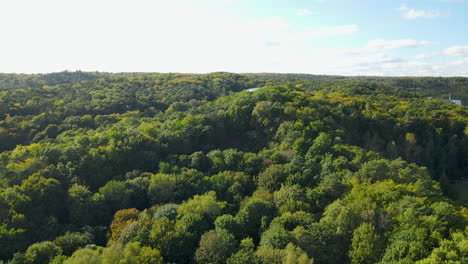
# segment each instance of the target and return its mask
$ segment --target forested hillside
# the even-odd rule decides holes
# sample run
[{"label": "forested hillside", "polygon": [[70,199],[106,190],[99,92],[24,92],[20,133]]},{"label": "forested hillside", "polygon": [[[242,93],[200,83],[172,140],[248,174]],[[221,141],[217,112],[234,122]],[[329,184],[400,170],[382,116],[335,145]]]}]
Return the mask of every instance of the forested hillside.
[{"label": "forested hillside", "polygon": [[270,83],[284,84],[285,82],[292,83],[308,83],[313,87],[320,87],[319,89],[329,88],[336,89],[336,87],[353,85],[353,83],[368,83],[379,84],[379,86],[394,87],[401,88],[403,91],[416,93],[425,97],[438,98],[448,100],[450,96],[453,99],[461,100],[464,105],[468,106],[468,78],[464,77],[450,77],[446,78],[438,77],[403,77],[349,76],[316,75],[304,74],[248,74],[248,75],[262,80],[266,83]]},{"label": "forested hillside", "polygon": [[[468,78],[380,78],[298,75],[214,73],[202,75],[189,74],[101,73],[66,72],[48,75],[0,75],[0,262],[17,264],[154,263],[354,263],[468,263],[468,204],[449,183],[468,178],[468,108],[443,100],[426,97],[466,96],[468,89]],[[252,93],[245,89],[262,87]]]}]

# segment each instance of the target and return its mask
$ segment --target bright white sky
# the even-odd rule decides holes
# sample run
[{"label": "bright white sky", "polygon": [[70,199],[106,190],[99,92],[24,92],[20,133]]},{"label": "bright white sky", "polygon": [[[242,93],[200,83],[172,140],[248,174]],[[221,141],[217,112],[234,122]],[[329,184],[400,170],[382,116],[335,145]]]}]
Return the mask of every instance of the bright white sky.
[{"label": "bright white sky", "polygon": [[287,72],[321,74],[366,75],[468,76],[468,3],[461,0],[409,0],[401,2],[394,0],[220,0],[0,0],[0,72],[41,73],[71,70],[121,72],[184,72],[201,73],[217,71],[244,72]]}]

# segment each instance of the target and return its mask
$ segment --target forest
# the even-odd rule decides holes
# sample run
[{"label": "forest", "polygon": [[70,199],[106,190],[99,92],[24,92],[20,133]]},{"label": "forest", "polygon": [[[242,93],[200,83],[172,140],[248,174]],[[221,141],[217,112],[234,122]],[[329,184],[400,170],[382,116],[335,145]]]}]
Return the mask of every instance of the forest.
[{"label": "forest", "polygon": [[[289,264],[368,263],[416,264],[468,263],[468,85],[468,78],[358,77],[293,74],[240,74],[221,72],[204,74],[152,73],[107,73],[78,71],[47,74],[0,74],[0,264],[151,264],[168,263],[256,264],[285,263]],[[449,95],[462,101],[462,106],[446,101]]]}]

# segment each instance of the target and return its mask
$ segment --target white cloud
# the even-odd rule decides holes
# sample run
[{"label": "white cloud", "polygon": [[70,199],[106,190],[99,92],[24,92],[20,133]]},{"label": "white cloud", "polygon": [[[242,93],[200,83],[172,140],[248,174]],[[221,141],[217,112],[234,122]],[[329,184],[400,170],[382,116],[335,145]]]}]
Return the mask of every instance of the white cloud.
[{"label": "white cloud", "polygon": [[375,39],[370,41],[369,41],[367,45],[367,48],[371,50],[388,49],[412,48],[423,47],[428,45],[433,44],[433,42],[427,41],[419,41],[412,39],[389,40],[379,39]]},{"label": "white cloud", "polygon": [[468,76],[468,59],[461,60],[442,63],[427,62],[407,60],[397,60],[384,63],[369,63],[367,64],[363,63],[342,67],[337,67],[334,71],[335,74],[351,75],[367,75],[390,76]]},{"label": "white cloud", "polygon": [[325,74],[352,75],[400,76],[468,76],[468,56],[462,59],[451,61],[424,61],[444,54],[441,52],[436,52],[428,54],[424,54],[411,58],[407,58],[390,55],[383,52],[384,50],[370,50],[366,47],[355,49],[339,49],[323,51],[317,51],[317,57],[320,61]]},{"label": "white cloud", "polygon": [[435,0],[433,1],[440,2],[454,2],[452,3],[459,2],[465,2],[465,0]]},{"label": "white cloud", "polygon": [[413,20],[413,19],[424,18],[433,18],[447,16],[447,14],[442,12],[439,10],[417,10],[413,8],[408,7],[408,6],[403,4],[399,7],[399,11],[400,11],[403,18]]},{"label": "white cloud", "polygon": [[266,47],[277,47],[281,45],[281,43],[277,41],[266,41],[265,44]]},{"label": "white cloud", "polygon": [[388,65],[404,62],[404,59],[398,57],[392,56],[382,53],[373,53],[375,54],[369,53],[371,54],[363,54],[360,56],[355,58],[352,63],[351,66],[358,67],[358,68],[377,67],[377,66],[382,67],[388,67]]},{"label": "white cloud", "polygon": [[464,57],[468,57],[468,46],[452,46],[454,47],[450,47],[443,51],[444,55],[449,56]]},{"label": "white cloud", "polygon": [[468,58],[465,59],[446,62],[434,62],[432,61],[428,62],[416,60],[405,60],[386,63],[363,65],[357,65],[346,68],[347,72],[342,72],[342,74],[359,75],[373,75],[396,76],[468,76]]},{"label": "white cloud", "polygon": [[302,37],[307,38],[326,37],[330,37],[342,35],[350,35],[355,33],[359,31],[359,27],[357,25],[353,24],[352,25],[332,26],[314,27],[310,27],[300,34]]},{"label": "white cloud", "polygon": [[312,12],[310,10],[306,9],[300,9],[296,11],[296,15],[299,16],[307,16],[312,14]]},{"label": "white cloud", "polygon": [[438,53],[433,53],[429,54],[419,54],[414,57],[415,60],[420,60],[418,61],[424,60],[428,60],[433,58],[438,55],[436,54]]}]

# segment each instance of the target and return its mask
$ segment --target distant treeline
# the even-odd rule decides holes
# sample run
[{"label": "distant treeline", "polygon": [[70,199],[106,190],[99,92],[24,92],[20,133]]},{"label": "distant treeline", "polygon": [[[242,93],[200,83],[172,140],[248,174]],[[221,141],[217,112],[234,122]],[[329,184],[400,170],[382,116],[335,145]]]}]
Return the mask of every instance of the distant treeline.
[{"label": "distant treeline", "polygon": [[[258,85],[273,85],[296,84],[304,83],[306,85],[314,87],[318,85],[332,86],[337,83],[349,82],[372,83],[377,83],[392,87],[400,88],[407,92],[414,92],[426,97],[441,98],[447,100],[451,94],[452,99],[461,100],[464,106],[468,105],[468,78],[464,77],[389,77],[367,76],[348,76],[326,75],[297,74],[257,73],[239,74],[249,78],[254,83]],[[70,83],[96,79],[105,77],[114,76],[134,77],[141,76],[156,76],[161,74],[155,73],[116,73],[86,72],[79,71],[73,72],[64,71],[55,73],[45,74],[0,74],[0,90],[22,88],[39,88],[45,85],[53,85]]]}]

